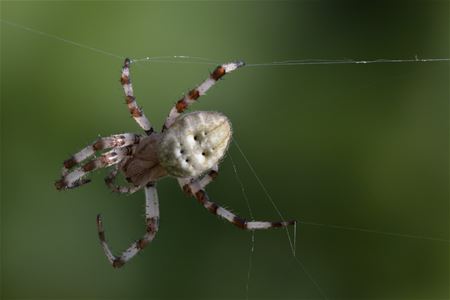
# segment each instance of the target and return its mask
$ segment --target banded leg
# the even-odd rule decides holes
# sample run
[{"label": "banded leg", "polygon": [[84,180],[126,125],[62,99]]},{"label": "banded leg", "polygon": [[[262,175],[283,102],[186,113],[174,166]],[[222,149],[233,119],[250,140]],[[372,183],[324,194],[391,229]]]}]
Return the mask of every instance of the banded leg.
[{"label": "banded leg", "polygon": [[108,187],[114,192],[124,194],[132,194],[142,188],[142,186],[123,186],[115,185],[115,179],[117,176],[119,170],[118,165],[115,165],[115,169],[111,171],[105,179],[105,182]]},{"label": "banded leg", "polygon": [[138,144],[142,138],[142,136],[132,133],[123,133],[100,138],[93,143],[84,148],[78,152],[68,159],[64,161],[62,171],[63,176],[67,174],[69,170],[81,163],[85,160],[92,156],[98,151],[119,147],[122,147],[134,144]]},{"label": "banded leg", "polygon": [[146,231],[142,238],[131,244],[129,248],[120,255],[116,257],[111,251],[106,239],[102,220],[100,215],[97,216],[97,226],[99,238],[106,257],[113,267],[118,268],[122,266],[137,254],[154,239],[159,226],[159,206],[157,192],[155,185],[151,183],[145,187],[146,205],[145,211],[146,219]]},{"label": "banded leg", "polygon": [[225,219],[234,225],[241,229],[249,230],[270,229],[268,228],[285,227],[291,225],[295,225],[297,221],[279,221],[275,222],[265,221],[248,221],[234,214],[230,211],[224,208],[209,200],[209,198],[206,192],[200,185],[198,181],[193,183],[192,183],[187,187],[183,188],[183,190],[188,190],[197,200],[201,204],[210,212],[221,217]]},{"label": "banded leg", "polygon": [[98,169],[108,167],[116,164],[120,162],[124,157],[132,155],[136,146],[134,145],[131,145],[123,147],[114,149],[101,155],[100,157],[90,160],[80,167],[72,170],[66,174],[63,175],[60,180],[55,182],[55,187],[59,190],[66,188],[75,188],[83,184],[90,182],[90,180],[83,178],[85,175]]},{"label": "banded leg", "polygon": [[195,185],[197,186],[197,190],[199,189],[203,189],[210,183],[217,178],[218,174],[218,165],[215,165],[209,172],[200,179],[195,180],[179,178],[178,182],[180,186],[183,190],[186,193],[190,195],[191,194],[190,185]]},{"label": "banded leg", "polygon": [[124,90],[126,103],[131,114],[140,127],[144,130],[147,135],[150,135],[154,130],[151,124],[148,119],[144,114],[142,109],[137,105],[135,96],[134,95],[133,89],[130,76],[130,68],[131,60],[127,57],[124,62],[124,65],[122,69],[121,77],[120,81]]},{"label": "banded leg", "polygon": [[199,97],[203,95],[221,78],[225,75],[235,70],[240,67],[244,66],[245,63],[241,61],[223,64],[219,66],[212,72],[208,78],[197,87],[188,92],[183,98],[181,98],[171,110],[167,118],[163,127],[163,131],[171,126],[174,122],[176,118],[188,108],[190,104],[194,103]]}]

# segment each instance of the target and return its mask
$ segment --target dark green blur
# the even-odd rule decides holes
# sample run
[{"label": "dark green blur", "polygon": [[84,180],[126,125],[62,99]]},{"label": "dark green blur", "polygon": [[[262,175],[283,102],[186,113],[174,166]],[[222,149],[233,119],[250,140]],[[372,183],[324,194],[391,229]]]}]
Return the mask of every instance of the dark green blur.
[{"label": "dark green blur", "polygon": [[[246,67],[226,77],[191,109],[221,111],[231,118],[235,137],[286,219],[437,238],[447,241],[402,237],[307,224],[299,225],[297,235],[297,256],[329,299],[449,299],[449,62],[427,63]],[[96,237],[95,215],[102,212],[108,238],[114,250],[120,251],[144,232],[142,191],[130,196],[113,195],[103,183],[106,170],[95,173],[91,184],[68,192],[57,192],[52,184],[59,176],[63,160],[101,135],[140,131],[126,109],[119,80],[122,60],[1,23],[1,299],[245,299],[251,235],[212,216],[194,200],[182,194],[173,178],[158,182],[162,225],[156,239],[145,251],[120,270],[113,270],[106,260]],[[215,2],[41,1],[1,2],[2,19],[110,52],[131,57],[186,55],[213,58],[223,62],[240,58],[250,63],[297,59],[356,59],[449,57],[449,1],[368,1],[337,3],[330,1],[279,2],[228,1]],[[285,231],[272,230],[256,233],[249,289],[249,299],[321,299],[319,290],[292,257]],[[159,130],[171,106],[186,91],[202,81],[214,66],[195,64],[139,63],[132,68],[136,99]],[[229,156],[223,161],[219,178],[208,189],[211,198],[243,216],[250,217]],[[280,219],[234,144],[229,148],[257,219]]]}]

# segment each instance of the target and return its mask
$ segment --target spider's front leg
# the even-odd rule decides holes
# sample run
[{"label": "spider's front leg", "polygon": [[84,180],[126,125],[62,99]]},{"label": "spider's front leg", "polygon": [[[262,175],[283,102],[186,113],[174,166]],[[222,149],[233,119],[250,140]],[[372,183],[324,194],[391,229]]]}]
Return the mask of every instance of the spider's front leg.
[{"label": "spider's front leg", "polygon": [[122,85],[124,90],[126,103],[131,114],[140,127],[144,130],[147,135],[150,135],[154,130],[149,120],[144,114],[142,109],[137,105],[135,96],[134,95],[133,87],[131,82],[130,69],[131,60],[128,58],[126,58],[122,70],[121,77],[120,81]]},{"label": "spider's front leg", "polygon": [[113,148],[122,147],[130,145],[137,144],[142,140],[142,136],[132,133],[123,133],[121,134],[117,134],[106,137],[102,137],[98,139],[89,145],[73,155],[68,159],[64,161],[62,171],[63,176],[67,174],[70,170],[96,154],[96,152],[106,150]]},{"label": "spider's front leg", "polygon": [[170,127],[174,123],[178,116],[184,112],[189,106],[197,100],[200,96],[205,95],[208,90],[220,79],[225,75],[245,65],[245,63],[241,61],[236,61],[238,62],[233,62],[224,64],[219,66],[211,73],[209,77],[198,86],[187,93],[184,97],[179,100],[171,110],[167,118],[163,127],[163,131]]},{"label": "spider's front leg", "polygon": [[105,168],[114,165],[118,163],[124,158],[133,154],[137,145],[132,144],[124,147],[115,148],[103,154],[99,157],[86,162],[79,167],[74,169],[69,170],[67,173],[63,173],[61,179],[55,182],[55,187],[59,190],[71,188],[75,188],[79,186],[89,182],[90,180],[84,178],[87,174],[96,170],[100,168]]},{"label": "spider's front leg", "polygon": [[117,268],[121,267],[138,253],[148,244],[153,240],[159,227],[159,205],[156,187],[155,187],[154,183],[150,183],[145,187],[146,205],[145,209],[146,223],[146,231],[142,238],[130,245],[131,246],[119,256],[115,256],[112,252],[106,240],[105,232],[103,227],[103,223],[100,215],[97,216],[97,222],[98,234],[102,247],[107,258],[113,267]]},{"label": "spider's front leg", "polygon": [[[184,191],[189,193],[196,198],[198,202],[204,206],[208,211],[225,219],[234,225],[241,229],[249,230],[270,229],[268,228],[285,227],[291,225],[295,225],[297,221],[278,221],[274,222],[266,221],[248,221],[234,214],[230,211],[222,207],[211,201],[210,201],[205,189],[205,184],[209,183],[212,179],[206,182],[203,177],[202,179],[197,179],[190,183],[186,183],[183,187]],[[180,184],[186,182],[182,180],[179,180]],[[213,175],[217,177],[217,174]]]}]

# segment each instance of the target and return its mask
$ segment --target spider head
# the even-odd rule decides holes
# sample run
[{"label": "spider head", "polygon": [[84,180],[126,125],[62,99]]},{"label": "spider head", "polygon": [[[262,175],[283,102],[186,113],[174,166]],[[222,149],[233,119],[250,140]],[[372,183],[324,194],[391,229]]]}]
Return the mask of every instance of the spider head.
[{"label": "spider head", "polygon": [[169,175],[180,178],[193,177],[197,177],[214,167],[224,155],[228,147],[232,133],[231,124],[228,118],[224,115],[218,112],[212,112],[198,111],[180,116],[173,124],[170,128],[166,130],[162,137],[159,145],[158,154],[161,165],[165,168]]}]

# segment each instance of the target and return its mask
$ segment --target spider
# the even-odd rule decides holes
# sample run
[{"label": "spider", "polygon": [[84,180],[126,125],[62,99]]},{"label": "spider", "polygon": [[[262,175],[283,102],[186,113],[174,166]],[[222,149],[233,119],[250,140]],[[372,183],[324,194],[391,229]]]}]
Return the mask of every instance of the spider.
[{"label": "spider", "polygon": [[[131,60],[127,58],[124,63],[120,81],[124,90],[126,103],[132,116],[144,131],[145,135],[130,133],[117,134],[100,138],[65,161],[62,170],[62,177],[54,183],[58,190],[73,189],[91,181],[84,176],[98,169],[113,166],[115,167],[105,179],[106,185],[116,193],[131,194],[141,189],[145,190],[145,200],[146,232],[140,239],[133,243],[121,254],[117,256],[112,253],[106,239],[101,214],[97,215],[97,226],[100,243],[109,262],[114,268],[119,268],[131,259],[153,240],[159,227],[159,207],[156,186],[157,181],[168,176],[175,177],[183,191],[191,195],[212,214],[218,215],[241,229],[254,230],[295,225],[296,221],[248,221],[211,201],[206,192],[205,187],[218,176],[218,163],[224,156],[230,142],[232,131],[229,119],[221,113],[210,111],[199,111],[183,114],[186,109],[226,74],[244,66],[244,62],[232,62],[217,66],[207,79],[180,99],[171,110],[163,126],[161,133],[156,132],[136,102],[130,77]],[[115,185],[115,179],[120,170],[130,184],[126,186]],[[99,152],[103,152],[98,157],[94,156]]]}]

